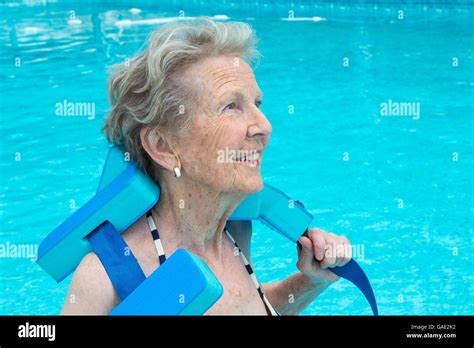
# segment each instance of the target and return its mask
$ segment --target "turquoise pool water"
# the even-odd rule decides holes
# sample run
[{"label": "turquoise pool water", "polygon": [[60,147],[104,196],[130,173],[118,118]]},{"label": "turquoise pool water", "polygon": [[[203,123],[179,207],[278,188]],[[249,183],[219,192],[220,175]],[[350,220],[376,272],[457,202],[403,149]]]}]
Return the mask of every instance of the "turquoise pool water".
[{"label": "turquoise pool water", "polygon": [[[298,6],[249,4],[244,9],[237,2],[221,5],[214,1],[195,4],[189,8],[170,5],[153,6],[145,2],[134,2],[132,6],[142,11],[130,11],[131,5],[93,5],[70,2],[41,4],[29,1],[24,4],[5,2],[0,5],[0,100],[1,112],[0,135],[1,155],[0,246],[37,245],[50,231],[94,194],[106,153],[105,141],[100,131],[107,106],[105,84],[108,66],[124,60],[136,51],[159,19],[176,17],[182,9],[185,16],[218,15],[249,22],[261,39],[259,47],[264,57],[256,71],[257,80],[265,94],[263,109],[273,126],[273,134],[262,167],[265,180],[304,202],[315,216],[315,226],[346,236],[359,248],[358,259],[373,283],[381,315],[438,315],[474,314],[473,249],[473,120],[474,112],[473,7],[436,6],[312,5]],[[58,314],[71,278],[58,285],[30,259],[4,255],[0,259],[0,314]],[[256,272],[262,282],[278,280],[296,271],[296,248],[283,238],[256,223],[252,249]],[[302,313],[314,315],[370,315],[370,309],[359,292],[346,281],[339,281]],[[55,105],[65,101],[95,103],[95,117],[58,117]],[[410,106],[405,116],[386,116],[384,102],[392,115],[396,104]],[[286,21],[290,10],[301,20]]]}]

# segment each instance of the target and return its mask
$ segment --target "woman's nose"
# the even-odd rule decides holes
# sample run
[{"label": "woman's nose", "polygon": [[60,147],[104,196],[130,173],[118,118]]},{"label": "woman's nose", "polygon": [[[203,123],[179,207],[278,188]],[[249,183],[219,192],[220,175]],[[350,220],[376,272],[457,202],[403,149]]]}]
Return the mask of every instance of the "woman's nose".
[{"label": "woman's nose", "polygon": [[264,114],[258,109],[255,113],[254,115],[254,119],[252,125],[249,127],[248,132],[248,136],[251,137],[258,135],[262,135],[267,136],[271,134],[272,130],[272,126],[271,124]]}]

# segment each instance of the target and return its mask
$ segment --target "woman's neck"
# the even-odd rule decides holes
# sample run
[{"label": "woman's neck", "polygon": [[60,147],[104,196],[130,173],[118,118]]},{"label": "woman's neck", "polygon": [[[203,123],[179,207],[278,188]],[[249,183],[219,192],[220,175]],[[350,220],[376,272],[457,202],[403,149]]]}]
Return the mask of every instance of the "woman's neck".
[{"label": "woman's neck", "polygon": [[198,183],[174,178],[169,179],[174,180],[171,190],[167,184],[161,186],[161,192],[159,201],[154,208],[155,223],[163,240],[172,244],[179,248],[184,248],[195,253],[205,260],[209,259],[219,263],[222,259],[223,243],[223,231],[227,220],[236,206],[246,197],[242,195],[218,192]]}]

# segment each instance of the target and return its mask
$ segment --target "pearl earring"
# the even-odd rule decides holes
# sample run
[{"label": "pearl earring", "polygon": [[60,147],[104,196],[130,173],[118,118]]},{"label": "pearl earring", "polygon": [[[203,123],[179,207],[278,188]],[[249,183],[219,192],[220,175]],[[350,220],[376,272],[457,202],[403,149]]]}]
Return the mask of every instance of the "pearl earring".
[{"label": "pearl earring", "polygon": [[179,168],[180,167],[174,167],[174,169],[175,177],[178,178],[181,176],[181,172]]}]

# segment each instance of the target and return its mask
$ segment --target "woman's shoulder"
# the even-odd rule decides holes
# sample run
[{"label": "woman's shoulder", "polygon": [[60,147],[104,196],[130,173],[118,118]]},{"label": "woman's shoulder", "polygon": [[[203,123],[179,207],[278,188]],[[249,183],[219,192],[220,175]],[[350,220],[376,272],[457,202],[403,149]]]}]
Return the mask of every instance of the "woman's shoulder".
[{"label": "woman's shoulder", "polygon": [[61,314],[66,315],[70,314],[75,315],[87,314],[94,315],[107,314],[119,303],[119,299],[107,274],[101,262],[95,253],[91,252],[84,257],[74,273],[64,305]]},{"label": "woman's shoulder", "polygon": [[[61,314],[107,314],[120,302],[119,298],[107,273],[99,258],[94,252],[89,252],[82,260],[75,271],[63,309]],[[160,265],[151,256],[153,250],[150,236],[148,236],[146,230],[147,226],[144,218],[141,218],[122,233],[122,237],[147,277]],[[146,242],[150,238],[150,243]]]}]

